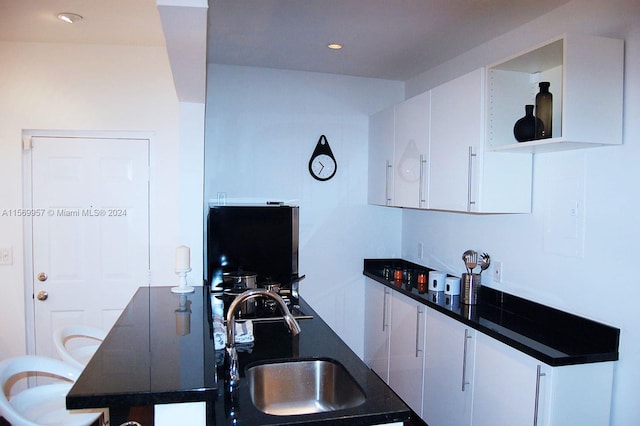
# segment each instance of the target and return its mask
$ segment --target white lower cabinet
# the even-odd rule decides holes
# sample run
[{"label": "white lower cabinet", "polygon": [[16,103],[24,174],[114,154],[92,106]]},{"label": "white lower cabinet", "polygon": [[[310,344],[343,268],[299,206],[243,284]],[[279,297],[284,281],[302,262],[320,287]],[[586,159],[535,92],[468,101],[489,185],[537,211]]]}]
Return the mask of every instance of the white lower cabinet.
[{"label": "white lower cabinet", "polygon": [[411,409],[419,415],[422,415],[422,391],[424,354],[425,306],[421,303],[392,290],[385,286],[367,278],[366,280],[365,341],[364,355],[365,363],[385,381]]},{"label": "white lower cabinet", "polygon": [[426,328],[427,342],[425,352],[425,357],[423,395],[423,419],[431,426],[452,426],[469,425],[471,421],[471,414],[473,390],[474,357],[476,334],[475,330],[432,309],[428,309]]},{"label": "white lower cabinet", "polygon": [[613,362],[604,362],[553,367],[541,362],[486,335],[478,333],[476,345],[472,426],[527,425],[607,425],[610,421],[610,406],[613,378]]},{"label": "white lower cabinet", "polygon": [[613,378],[613,362],[602,362],[552,367],[518,350],[373,280],[366,277],[365,342],[365,362],[430,426],[559,426],[574,425],[599,426],[609,424]]},{"label": "white lower cabinet", "polygon": [[550,367],[482,333],[478,333],[476,344],[473,407],[472,417],[474,426],[525,425],[546,424],[538,421],[540,414],[547,402],[545,394],[549,383],[552,379],[552,373]]},{"label": "white lower cabinet", "polygon": [[391,301],[391,321],[389,371],[389,385],[415,413],[422,416],[423,394],[422,396],[425,332],[425,316],[426,306],[398,292],[394,292]]},{"label": "white lower cabinet", "polygon": [[372,370],[388,384],[389,382],[389,346],[390,342],[389,323],[389,312],[391,296],[391,289],[368,278],[365,278],[365,308],[364,361]]}]

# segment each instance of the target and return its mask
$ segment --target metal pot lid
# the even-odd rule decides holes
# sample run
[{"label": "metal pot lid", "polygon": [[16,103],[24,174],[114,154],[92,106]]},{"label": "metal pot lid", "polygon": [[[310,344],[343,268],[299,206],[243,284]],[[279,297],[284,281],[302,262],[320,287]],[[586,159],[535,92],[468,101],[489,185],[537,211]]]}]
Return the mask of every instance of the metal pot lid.
[{"label": "metal pot lid", "polygon": [[224,295],[231,296],[236,296],[240,294],[246,290],[246,288],[234,287],[235,288],[225,289],[223,292]]},{"label": "metal pot lid", "polygon": [[235,279],[240,278],[246,278],[257,277],[257,273],[253,272],[245,271],[234,271],[232,272],[227,272],[223,273],[223,279],[228,277],[229,278]]}]

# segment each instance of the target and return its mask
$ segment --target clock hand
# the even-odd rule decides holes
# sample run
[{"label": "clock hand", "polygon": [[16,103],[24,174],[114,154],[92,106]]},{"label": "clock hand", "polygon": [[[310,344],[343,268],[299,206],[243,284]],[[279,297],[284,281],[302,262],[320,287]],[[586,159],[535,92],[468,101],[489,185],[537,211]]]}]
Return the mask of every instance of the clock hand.
[{"label": "clock hand", "polygon": [[324,168],[325,167],[323,163],[319,161],[320,166],[321,164],[321,170],[320,168],[319,173],[321,173]]}]

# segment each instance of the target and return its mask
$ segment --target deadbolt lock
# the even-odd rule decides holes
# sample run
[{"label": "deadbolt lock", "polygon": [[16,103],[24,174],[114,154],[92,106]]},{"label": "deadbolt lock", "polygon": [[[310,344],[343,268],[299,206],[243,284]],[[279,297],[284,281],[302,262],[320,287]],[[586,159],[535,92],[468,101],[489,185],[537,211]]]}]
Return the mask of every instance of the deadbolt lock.
[{"label": "deadbolt lock", "polygon": [[46,281],[48,278],[47,274],[44,272],[40,272],[37,277],[38,280],[42,282]]}]

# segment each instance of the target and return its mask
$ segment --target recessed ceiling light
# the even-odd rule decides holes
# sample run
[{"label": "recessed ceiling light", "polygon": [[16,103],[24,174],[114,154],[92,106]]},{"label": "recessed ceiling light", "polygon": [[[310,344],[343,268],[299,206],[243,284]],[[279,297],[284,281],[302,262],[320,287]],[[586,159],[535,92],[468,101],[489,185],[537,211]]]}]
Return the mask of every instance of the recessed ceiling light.
[{"label": "recessed ceiling light", "polygon": [[74,23],[83,19],[84,18],[80,15],[74,13],[64,12],[63,13],[59,13],[57,16],[58,19],[62,21],[70,24]]},{"label": "recessed ceiling light", "polygon": [[343,45],[338,43],[331,43],[327,45],[328,48],[334,50],[339,50],[343,48]]}]

